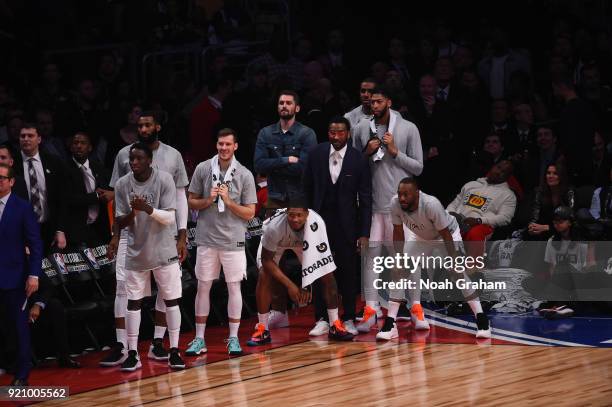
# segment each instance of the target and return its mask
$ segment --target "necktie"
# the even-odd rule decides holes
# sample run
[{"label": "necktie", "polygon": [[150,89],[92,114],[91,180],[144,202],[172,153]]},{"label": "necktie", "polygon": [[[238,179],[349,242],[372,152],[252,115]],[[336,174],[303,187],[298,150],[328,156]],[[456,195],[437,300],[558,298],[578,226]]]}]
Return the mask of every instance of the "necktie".
[{"label": "necktie", "polygon": [[33,207],[35,213],[37,214],[39,223],[42,219],[42,207],[37,177],[35,169],[33,165],[34,158],[30,158],[28,161],[28,171],[30,182],[30,201]]},{"label": "necktie", "polygon": [[[87,194],[94,192],[95,188],[95,179],[91,171],[87,171],[87,168],[82,164],[80,168],[81,170]],[[88,209],[88,219],[87,223],[89,224],[93,223],[97,219],[98,211],[99,209],[97,205],[90,205]]]},{"label": "necktie", "polygon": [[335,151],[334,151],[332,155],[332,167],[331,178],[333,183],[335,184],[338,178],[339,174],[340,156],[339,152]]},{"label": "necktie", "polygon": [[444,101],[446,101],[446,91],[442,89],[440,89],[438,93],[438,99]]},{"label": "necktie", "polygon": [[2,201],[0,201],[0,221],[1,221],[3,213],[4,207],[4,202]]}]

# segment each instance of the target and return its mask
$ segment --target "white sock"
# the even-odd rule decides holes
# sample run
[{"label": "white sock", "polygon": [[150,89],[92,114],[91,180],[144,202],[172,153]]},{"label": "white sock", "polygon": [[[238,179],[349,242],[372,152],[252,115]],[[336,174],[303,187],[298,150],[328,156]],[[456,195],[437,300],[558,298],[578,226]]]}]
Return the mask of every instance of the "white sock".
[{"label": "white sock", "polygon": [[128,346],[129,350],[137,350],[138,341],[138,337],[141,319],[141,310],[127,310],[126,321],[126,328],[127,332]]},{"label": "white sock", "polygon": [[333,308],[335,309],[327,309],[328,316],[330,325],[333,325],[335,321],[339,319],[338,317],[339,311],[338,313],[338,308]]},{"label": "white sock", "polygon": [[394,321],[397,317],[397,316],[401,303],[393,301],[389,301],[388,304],[387,313],[387,317],[391,317]]},{"label": "white sock", "polygon": [[269,312],[265,313],[258,313],[258,319],[260,324],[264,325],[265,329],[268,330],[268,326]]},{"label": "white sock", "polygon": [[418,304],[422,303],[419,301],[412,301],[412,305]]},{"label": "white sock", "polygon": [[479,313],[483,313],[483,310],[480,302],[478,296],[476,299],[470,300],[469,299],[468,304],[474,314],[475,315],[477,315]]},{"label": "white sock", "polygon": [[127,334],[126,329],[116,328],[116,334],[117,342],[121,343],[123,345],[124,349],[127,349]]},{"label": "white sock", "polygon": [[180,330],[181,320],[181,315],[180,310],[178,305],[166,308],[166,317],[168,328],[169,340],[170,344],[170,348],[178,348]]},{"label": "white sock", "polygon": [[165,326],[161,326],[155,325],[154,330],[154,339],[159,339],[157,338],[163,339],[165,335],[166,329],[166,327]]},{"label": "white sock", "polygon": [[378,302],[379,301],[366,301],[366,306],[370,306],[371,308],[375,309],[375,310],[379,308],[380,306]]},{"label": "white sock", "polygon": [[199,338],[204,339],[204,338],[206,323],[197,323],[197,321],[195,325],[196,327],[196,335],[195,333],[196,338]]},{"label": "white sock", "polygon": [[235,323],[233,322],[229,322],[229,337],[238,337],[238,332],[240,324],[240,322]]}]

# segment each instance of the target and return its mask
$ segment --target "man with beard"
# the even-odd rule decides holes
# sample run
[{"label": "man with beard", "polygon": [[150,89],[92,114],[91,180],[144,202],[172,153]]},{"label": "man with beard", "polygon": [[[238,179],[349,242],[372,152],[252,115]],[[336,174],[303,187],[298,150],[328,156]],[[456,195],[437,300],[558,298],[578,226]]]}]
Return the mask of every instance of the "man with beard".
[{"label": "man with beard", "polygon": [[[171,175],[175,183],[177,204],[175,213],[178,236],[176,246],[181,263],[187,255],[186,244],[186,230],[188,209],[185,189],[189,183],[184,163],[180,154],[176,149],[158,140],[158,136],[161,128],[156,112],[146,111],[140,114],[138,122],[138,137],[140,142],[148,146],[153,152],[152,164],[154,168],[167,172]],[[109,245],[108,252],[109,259],[117,255],[116,268],[116,275],[117,285],[115,301],[115,319],[117,339],[117,343],[112,352],[99,363],[103,366],[115,366],[123,362],[127,356],[127,338],[125,327],[126,303],[127,305],[125,259],[127,244],[127,235],[124,231],[121,235],[116,227]],[[168,353],[164,348],[162,343],[166,328],[166,306],[158,293],[155,306],[156,310],[154,339],[149,352],[149,358],[156,360],[168,360]],[[114,188],[119,178],[130,172],[129,157],[131,145],[121,149],[116,157],[109,187]],[[114,198],[113,191],[97,190],[101,194],[108,194],[110,199]]]},{"label": "man with beard", "polygon": [[[307,266],[307,256],[315,250],[329,253],[325,224],[324,220],[315,211],[308,209],[305,200],[301,198],[295,198],[286,210],[279,211],[265,222],[263,228],[263,233],[257,256],[257,265],[259,272],[256,290],[256,294],[259,323],[255,326],[255,332],[247,343],[248,346],[257,346],[266,344],[271,342],[270,327],[270,308],[272,301],[272,288],[280,288],[286,291],[291,300],[298,304],[307,304],[311,298],[311,291],[297,286],[285,273],[279,264],[281,257],[286,250],[292,250],[300,261],[302,272],[302,280],[307,277],[306,273]],[[349,332],[339,318],[337,286],[333,271],[330,267],[327,273],[319,275],[313,283],[320,282],[327,307],[327,312],[331,327],[328,332],[328,339],[343,341],[351,341],[354,335]],[[314,234],[319,230],[319,235],[310,235],[316,239],[308,241],[309,228]]]},{"label": "man with beard", "polygon": [[[416,181],[412,178],[404,178],[399,183],[397,195],[391,202],[391,215],[393,226],[393,240],[397,250],[402,254],[406,252],[410,256],[429,256],[436,247],[435,242],[443,242],[449,257],[456,258],[460,255],[458,250],[462,244],[462,239],[457,220],[447,212],[436,197],[421,192]],[[398,337],[397,326],[395,322],[400,306],[403,301],[403,293],[399,290],[391,290],[387,316],[384,324],[375,338],[381,340],[389,340]],[[490,338],[491,334],[488,319],[484,313],[479,299],[472,290],[463,289],[462,292],[474,314],[477,322],[476,338]],[[415,282],[414,289],[408,290],[413,310],[420,302],[420,294],[421,266],[409,271],[408,279]],[[413,311],[412,318],[414,329],[430,329],[427,322],[423,317],[420,321]],[[451,271],[452,279],[461,278],[468,280],[467,274]],[[405,240],[404,228],[406,227],[413,233]],[[409,241],[405,246],[404,241]]]},{"label": "man with beard", "polygon": [[447,211],[458,218],[464,240],[471,242],[482,242],[469,244],[467,248],[468,254],[475,258],[484,254],[484,242],[492,235],[494,228],[509,225],[514,215],[517,200],[515,194],[509,187],[507,182],[513,171],[513,164],[507,160],[502,160],[493,166],[484,178],[479,178],[464,185],[458,195],[447,207]]},{"label": "man with beard", "polygon": [[[379,303],[377,290],[373,286],[375,275],[372,261],[374,256],[381,256],[382,242],[392,242],[391,200],[395,194],[397,184],[401,179],[420,175],[423,169],[423,155],[419,131],[414,124],[402,118],[399,113],[391,110],[392,102],[386,90],[378,88],[373,90],[370,100],[373,116],[372,120],[362,120],[353,132],[353,146],[368,157],[372,175],[372,218],[370,234],[370,247],[365,268],[363,272],[364,295],[366,303],[362,322],[356,328],[361,332],[368,332],[382,314]],[[419,311],[420,305],[412,311]]]},{"label": "man with beard", "polygon": [[125,229],[128,240],[125,257],[126,291],[128,300],[126,322],[129,352],[127,357],[121,365],[121,371],[134,371],[141,368],[138,352],[138,339],[141,317],[142,298],[150,294],[150,276],[153,271],[158,287],[158,296],[162,298],[166,306],[170,344],[170,354],[165,356],[171,369],[185,369],[185,364],[180,355],[178,348],[181,319],[181,315],[178,303],[182,293],[180,264],[177,248],[174,241],[176,202],[176,189],[174,180],[169,173],[152,167],[153,153],[146,143],[137,143],[129,147],[129,164],[132,171],[115,182],[116,192],[115,210],[117,230]]},{"label": "man with beard", "polygon": [[257,200],[254,180],[251,172],[236,159],[235,153],[238,148],[238,140],[235,130],[224,128],[217,133],[217,155],[199,164],[196,168],[190,185],[188,202],[190,209],[198,211],[195,241],[197,245],[195,272],[198,282],[198,287],[195,302],[196,335],[189,345],[185,355],[194,356],[207,352],[204,335],[206,324],[210,310],[210,291],[214,280],[218,279],[222,266],[228,293],[228,301],[227,310],[229,326],[229,336],[227,340],[227,347],[229,355],[238,355],[242,353],[238,337],[242,306],[241,281],[246,277],[247,261],[245,250],[245,234],[247,230],[247,222],[255,216],[255,207]]},{"label": "man with beard", "polygon": [[346,113],[344,117],[348,119],[350,123],[351,128],[355,128],[359,123],[362,119],[369,120],[372,118],[372,111],[370,101],[371,94],[372,90],[376,87],[376,81],[372,78],[365,78],[360,85],[360,97],[361,105]]},{"label": "man with beard", "polygon": [[[367,158],[347,143],[350,139],[350,124],[346,118],[338,116],[331,119],[328,125],[328,134],[329,142],[319,144],[310,152],[304,175],[304,190],[310,207],[320,214],[327,225],[336,224],[327,230],[329,241],[337,268],[335,274],[343,304],[344,314],[342,318],[346,330],[354,335],[358,334],[354,324],[357,289],[357,274],[355,270],[357,256],[356,251],[367,246],[370,231],[371,213],[371,176]],[[328,333],[331,321],[326,321],[324,302],[315,284],[316,325],[309,333],[314,336]]]},{"label": "man with beard", "polygon": [[300,103],[298,95],[294,91],[286,90],[280,93],[278,100],[277,110],[280,118],[279,122],[263,128],[259,132],[255,148],[254,160],[255,172],[268,175],[268,201],[265,208],[271,209],[284,207],[292,197],[301,194],[301,179],[306,159],[310,148],[317,144],[317,139],[313,130],[296,121],[295,116],[300,110]]}]

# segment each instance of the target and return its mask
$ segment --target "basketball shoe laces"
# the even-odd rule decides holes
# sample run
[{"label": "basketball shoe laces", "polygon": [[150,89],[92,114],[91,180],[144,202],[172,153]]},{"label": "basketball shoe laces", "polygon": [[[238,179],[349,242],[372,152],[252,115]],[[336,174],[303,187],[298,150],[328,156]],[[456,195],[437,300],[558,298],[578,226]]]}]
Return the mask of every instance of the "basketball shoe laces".
[{"label": "basketball shoe laces", "polygon": [[424,314],[422,306],[419,304],[415,304],[411,306],[411,311],[416,317],[419,321],[423,321],[424,319]]},{"label": "basketball shoe laces", "polygon": [[367,306],[364,308],[364,312],[362,322],[364,322],[368,320],[376,315],[376,310],[373,308],[369,306]]},{"label": "basketball shoe laces", "polygon": [[343,324],[340,320],[335,320],[333,324],[337,331],[344,332],[346,332],[346,330]]},{"label": "basketball shoe laces", "polygon": [[265,327],[262,323],[258,323],[256,326],[256,330],[252,337],[254,339],[262,338],[265,331]]}]

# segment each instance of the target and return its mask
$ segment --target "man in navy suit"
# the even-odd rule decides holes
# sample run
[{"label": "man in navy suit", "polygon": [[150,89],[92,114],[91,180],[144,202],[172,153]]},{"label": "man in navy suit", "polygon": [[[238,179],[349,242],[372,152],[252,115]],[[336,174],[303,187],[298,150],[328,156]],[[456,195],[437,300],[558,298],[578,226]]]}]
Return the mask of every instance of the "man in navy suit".
[{"label": "man in navy suit", "polygon": [[[335,274],[344,309],[343,319],[346,330],[353,334],[357,334],[354,324],[355,312],[355,300],[357,293],[357,249],[367,248],[371,222],[371,209],[372,205],[370,168],[367,159],[357,150],[347,143],[350,137],[350,123],[346,118],[339,116],[331,120],[328,127],[329,142],[322,143],[314,147],[309,153],[303,178],[304,190],[311,208],[322,216],[326,224],[329,241],[337,268]],[[322,296],[316,292],[315,299],[317,323],[311,332],[312,336],[326,334],[330,326],[325,319],[325,305]]]},{"label": "man in navy suit", "polygon": [[[31,369],[30,334],[27,318],[26,304],[27,298],[38,290],[38,279],[41,274],[42,260],[42,244],[38,222],[32,207],[28,202],[11,193],[15,180],[13,169],[5,164],[0,164],[0,303],[5,307],[7,317],[14,322],[18,343],[17,368],[12,385],[25,386]],[[29,250],[29,256],[26,256],[26,246]]]}]

